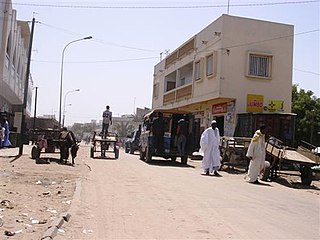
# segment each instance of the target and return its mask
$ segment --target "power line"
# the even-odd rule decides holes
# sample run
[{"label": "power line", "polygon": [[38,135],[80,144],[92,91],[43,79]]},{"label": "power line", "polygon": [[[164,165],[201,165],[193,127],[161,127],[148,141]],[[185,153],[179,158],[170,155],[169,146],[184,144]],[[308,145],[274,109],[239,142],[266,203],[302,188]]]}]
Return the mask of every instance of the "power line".
[{"label": "power line", "polygon": [[[137,50],[141,51],[152,52],[159,52],[162,50],[157,50],[147,49],[135,47],[125,45],[121,44],[119,44],[111,42],[107,42],[101,39],[97,39],[95,38],[91,40],[102,44],[110,45],[122,48]],[[86,34],[81,34],[65,29],[51,25],[41,22],[40,23],[40,24],[45,26],[51,28],[67,33],[73,35],[82,36]]]},{"label": "power line", "polygon": [[235,45],[230,46],[226,47],[220,48],[220,50],[224,50],[233,48],[245,46],[254,44],[266,42],[280,39],[285,38],[301,35],[307,34],[320,31],[320,29],[314,29],[316,30],[312,30],[304,32],[293,34],[282,36],[274,38],[268,39],[257,41],[246,43]]},{"label": "power line", "polygon": [[[119,6],[103,5],[105,6],[99,5],[95,6],[91,5],[76,5],[58,4],[36,3],[14,3],[14,5],[39,7],[62,8],[70,8],[93,9],[188,9],[211,8],[224,8],[228,6],[227,4],[205,5],[200,5],[180,6],[152,6],[148,5],[142,6]],[[259,3],[236,4],[230,4],[229,7],[246,7],[267,6],[283,5],[294,4],[298,4],[315,3],[320,1],[318,0],[307,0],[305,1],[289,1],[281,2]],[[6,3],[5,1],[1,1],[1,3]]]},{"label": "power line", "polygon": [[320,74],[315,72],[304,70],[299,69],[295,68],[294,69],[295,71],[304,72],[305,73],[309,73],[314,75],[318,75],[319,77]]},{"label": "power line", "polygon": [[[147,58],[142,58],[126,59],[110,60],[92,61],[76,61],[64,62],[67,63],[87,64],[94,63],[110,63],[123,62],[134,61],[138,61],[154,59],[158,59],[158,57],[145,57]],[[61,63],[61,61],[53,61],[37,60],[33,60],[35,59],[31,60],[34,62],[51,63]]]}]

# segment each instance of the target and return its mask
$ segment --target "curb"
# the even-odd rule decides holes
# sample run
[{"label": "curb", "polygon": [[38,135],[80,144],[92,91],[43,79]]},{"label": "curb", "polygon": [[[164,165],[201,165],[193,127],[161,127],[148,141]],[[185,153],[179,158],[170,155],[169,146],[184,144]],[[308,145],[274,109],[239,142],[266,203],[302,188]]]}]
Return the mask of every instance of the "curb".
[{"label": "curb", "polygon": [[57,235],[58,229],[60,229],[65,222],[68,222],[71,216],[69,213],[65,213],[60,217],[54,220],[51,225],[46,231],[43,235],[41,239],[42,240],[51,240]]}]

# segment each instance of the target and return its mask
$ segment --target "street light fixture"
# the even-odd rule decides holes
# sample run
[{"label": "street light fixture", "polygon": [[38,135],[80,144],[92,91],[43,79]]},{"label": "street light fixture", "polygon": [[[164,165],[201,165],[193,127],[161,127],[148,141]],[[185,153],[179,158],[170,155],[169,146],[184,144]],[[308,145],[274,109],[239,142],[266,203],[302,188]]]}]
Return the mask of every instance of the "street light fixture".
[{"label": "street light fixture", "polygon": [[74,40],[68,43],[63,49],[62,53],[61,70],[60,86],[60,90],[59,107],[59,127],[61,127],[61,116],[62,100],[62,90],[63,76],[63,72],[64,58],[64,54],[67,47],[71,44],[79,41],[92,39],[92,36],[87,36],[89,37],[85,37],[80,39]]},{"label": "street light fixture", "polygon": [[63,113],[63,118],[62,125],[64,128],[65,124],[64,126],[65,122],[65,115],[66,101],[67,95],[74,92],[79,92],[80,90],[81,89],[76,89],[74,90],[69,91],[65,94],[64,98],[64,102]]}]

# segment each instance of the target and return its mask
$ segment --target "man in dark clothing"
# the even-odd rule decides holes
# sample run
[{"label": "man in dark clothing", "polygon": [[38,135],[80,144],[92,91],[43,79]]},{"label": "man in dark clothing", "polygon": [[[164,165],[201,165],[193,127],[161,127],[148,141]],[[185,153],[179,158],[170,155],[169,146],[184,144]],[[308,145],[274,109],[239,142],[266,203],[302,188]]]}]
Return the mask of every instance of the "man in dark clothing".
[{"label": "man in dark clothing", "polygon": [[185,153],[185,148],[187,140],[188,132],[188,122],[184,119],[183,118],[178,121],[177,134],[177,143],[178,153],[184,155]]},{"label": "man in dark clothing", "polygon": [[154,138],[154,144],[155,148],[158,153],[163,153],[164,149],[164,144],[163,140],[165,127],[165,122],[163,118],[163,115],[160,111],[158,114],[158,118],[154,119],[152,123],[152,131]]},{"label": "man in dark clothing", "polygon": [[59,135],[59,139],[63,141],[60,144],[60,161],[67,161],[69,157],[69,148],[71,153],[72,159],[72,164],[74,164],[74,160],[77,154],[78,148],[79,150],[79,146],[77,143],[74,135],[72,131],[67,129],[66,127],[63,127]]},{"label": "man in dark clothing", "polygon": [[106,110],[104,111],[102,115],[103,119],[102,126],[102,135],[105,137],[108,133],[109,126],[112,125],[112,112],[110,111],[110,107],[108,106],[106,106]]}]

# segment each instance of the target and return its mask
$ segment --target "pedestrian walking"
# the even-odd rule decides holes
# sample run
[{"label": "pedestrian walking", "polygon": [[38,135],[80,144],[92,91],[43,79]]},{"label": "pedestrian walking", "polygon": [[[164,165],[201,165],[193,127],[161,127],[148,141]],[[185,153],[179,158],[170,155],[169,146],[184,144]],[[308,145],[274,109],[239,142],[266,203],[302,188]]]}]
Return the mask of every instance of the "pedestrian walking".
[{"label": "pedestrian walking", "polygon": [[219,130],[217,127],[217,123],[214,119],[211,123],[211,127],[207,128],[202,134],[200,140],[200,154],[203,155],[202,165],[202,169],[204,174],[208,175],[213,173],[214,176],[221,176],[218,172],[219,169],[221,165],[220,156],[220,151],[219,147],[220,143],[220,135]]},{"label": "pedestrian walking", "polygon": [[177,137],[177,147],[178,153],[184,155],[185,153],[185,149],[187,140],[188,130],[188,122],[183,118],[178,121],[177,133],[176,131]]},{"label": "pedestrian walking", "polygon": [[4,130],[4,136],[2,140],[2,147],[11,147],[12,145],[9,138],[10,138],[9,122],[8,121],[6,117],[3,117],[2,122],[2,126]]},{"label": "pedestrian walking", "polygon": [[258,179],[260,174],[263,174],[264,170],[269,167],[270,167],[270,163],[267,161],[265,161],[266,153],[266,148],[265,150],[266,145],[265,142],[267,130],[266,132],[266,126],[262,125],[255,133],[249,145],[248,150],[246,155],[250,160],[249,168],[247,177],[245,178],[247,179],[249,183],[259,184],[259,183]]}]

